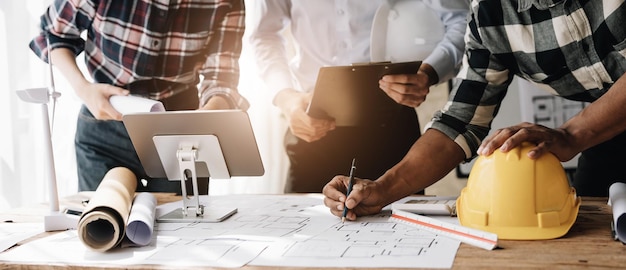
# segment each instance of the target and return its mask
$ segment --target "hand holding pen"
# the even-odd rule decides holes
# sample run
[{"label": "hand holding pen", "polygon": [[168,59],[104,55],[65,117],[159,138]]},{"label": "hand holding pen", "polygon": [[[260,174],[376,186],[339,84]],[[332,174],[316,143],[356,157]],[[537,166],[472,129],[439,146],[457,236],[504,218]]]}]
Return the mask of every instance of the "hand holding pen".
[{"label": "hand holding pen", "polygon": [[[356,168],[355,163],[356,161],[353,157],[352,164],[350,169],[349,178],[349,183],[346,195],[346,197],[349,196],[352,190],[354,183],[354,172]],[[345,205],[345,201],[344,203],[344,207],[342,217],[342,223],[345,222],[348,209]]]}]

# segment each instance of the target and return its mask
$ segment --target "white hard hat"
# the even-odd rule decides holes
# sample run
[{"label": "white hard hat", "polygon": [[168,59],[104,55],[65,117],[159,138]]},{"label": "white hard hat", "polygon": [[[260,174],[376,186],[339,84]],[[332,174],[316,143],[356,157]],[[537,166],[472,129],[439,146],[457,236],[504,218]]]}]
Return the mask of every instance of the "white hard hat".
[{"label": "white hard hat", "polygon": [[444,36],[445,28],[438,14],[432,9],[420,0],[389,0],[380,5],[375,15],[371,31],[370,54],[372,62],[379,62],[383,61],[400,62],[423,60],[431,53]]}]

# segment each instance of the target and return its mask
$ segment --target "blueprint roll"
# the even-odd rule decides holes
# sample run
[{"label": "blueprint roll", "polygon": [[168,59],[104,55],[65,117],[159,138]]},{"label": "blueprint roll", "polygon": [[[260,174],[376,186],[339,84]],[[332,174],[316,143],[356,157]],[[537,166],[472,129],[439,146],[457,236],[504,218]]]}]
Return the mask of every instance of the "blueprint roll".
[{"label": "blueprint roll", "polygon": [[626,183],[617,182],[612,184],[609,188],[609,200],[608,204],[611,206],[612,216],[613,216],[612,231],[614,239],[626,243]]},{"label": "blueprint roll", "polygon": [[156,198],[153,194],[146,192],[140,192],[135,195],[128,219],[128,223],[126,227],[126,237],[134,246],[144,246],[150,243],[154,229],[154,225],[156,214],[156,210],[157,202]]},{"label": "blueprint roll", "polygon": [[103,252],[111,249],[119,245],[125,236],[125,228],[132,204],[137,183],[136,177],[133,172],[126,168],[120,167],[116,167],[107,172],[89,202],[78,223],[78,236],[82,243],[91,250]]}]

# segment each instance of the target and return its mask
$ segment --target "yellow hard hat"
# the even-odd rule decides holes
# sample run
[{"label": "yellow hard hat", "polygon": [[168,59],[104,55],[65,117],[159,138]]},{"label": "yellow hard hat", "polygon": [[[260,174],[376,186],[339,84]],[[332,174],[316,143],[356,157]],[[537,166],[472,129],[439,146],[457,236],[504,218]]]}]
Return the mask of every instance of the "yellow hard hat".
[{"label": "yellow hard hat", "polygon": [[457,213],[460,224],[466,226],[494,233],[501,239],[522,240],[528,240],[551,239],[561,237],[567,233],[575,221],[581,201],[576,195],[575,189],[570,186],[560,161],[551,153],[543,154],[539,159],[531,160],[527,155],[530,149],[535,146],[530,143],[523,143],[522,145],[506,153],[497,150],[489,156],[479,156],[471,170],[466,187],[462,190],[457,202]]}]

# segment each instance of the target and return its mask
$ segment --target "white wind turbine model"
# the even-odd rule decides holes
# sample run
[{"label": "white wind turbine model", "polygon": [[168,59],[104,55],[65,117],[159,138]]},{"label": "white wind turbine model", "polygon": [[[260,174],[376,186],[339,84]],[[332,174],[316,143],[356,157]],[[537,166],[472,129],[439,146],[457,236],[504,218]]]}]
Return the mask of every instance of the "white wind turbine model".
[{"label": "white wind turbine model", "polygon": [[45,231],[55,231],[72,229],[76,229],[79,216],[75,214],[69,214],[59,210],[59,203],[57,187],[55,165],[53,152],[51,131],[52,127],[49,116],[48,109],[48,103],[51,98],[53,100],[52,117],[52,123],[54,123],[54,117],[57,98],[61,97],[61,93],[55,90],[51,56],[49,52],[48,56],[50,83],[50,87],[33,88],[15,91],[19,98],[26,102],[41,104],[41,111],[43,123],[44,155],[46,166],[45,175],[47,180],[50,212],[44,218],[44,227]]}]

